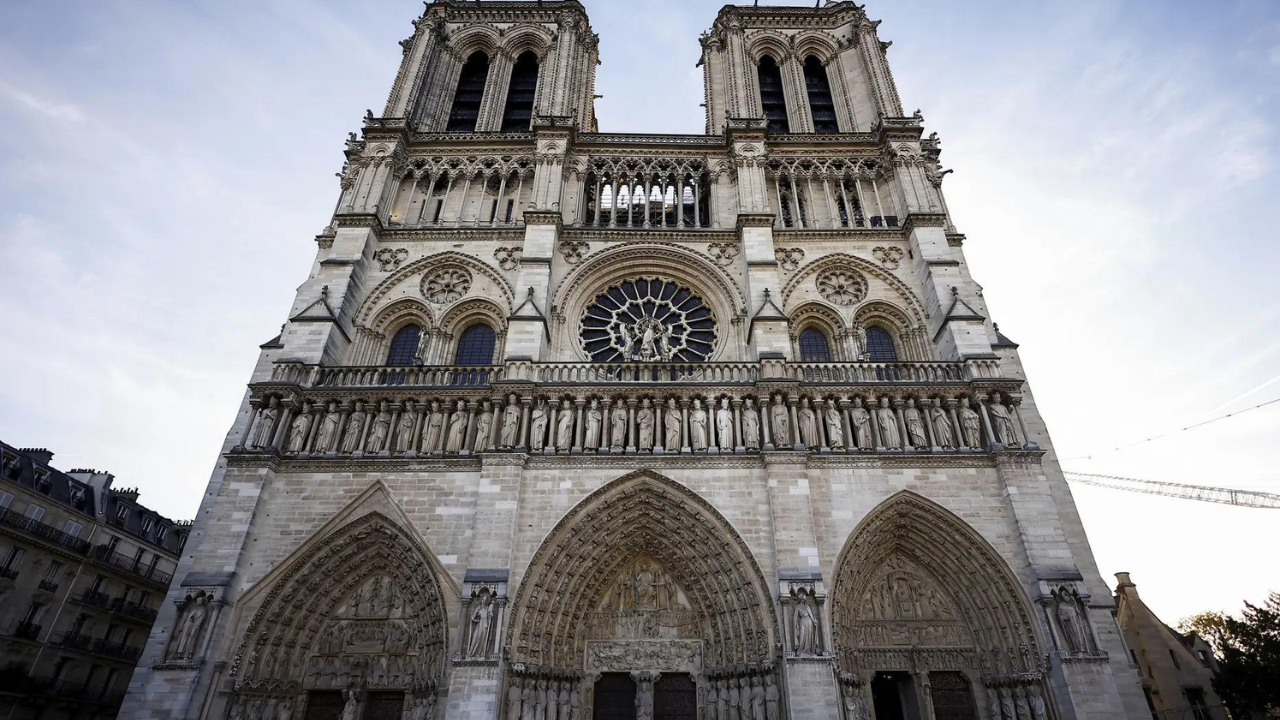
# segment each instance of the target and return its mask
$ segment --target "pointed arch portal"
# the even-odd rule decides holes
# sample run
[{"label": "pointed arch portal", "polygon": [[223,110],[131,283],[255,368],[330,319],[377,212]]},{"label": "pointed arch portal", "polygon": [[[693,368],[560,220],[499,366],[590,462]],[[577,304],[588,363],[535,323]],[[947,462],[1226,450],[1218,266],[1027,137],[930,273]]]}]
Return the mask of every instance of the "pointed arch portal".
[{"label": "pointed arch portal", "polygon": [[859,716],[872,705],[878,717],[935,717],[950,720],[976,720],[980,702],[995,720],[1046,720],[1043,666],[1030,607],[1015,577],[998,553],[959,517],[923,497],[904,490],[874,509],[851,535],[838,559],[831,593],[833,638],[845,706]]}]

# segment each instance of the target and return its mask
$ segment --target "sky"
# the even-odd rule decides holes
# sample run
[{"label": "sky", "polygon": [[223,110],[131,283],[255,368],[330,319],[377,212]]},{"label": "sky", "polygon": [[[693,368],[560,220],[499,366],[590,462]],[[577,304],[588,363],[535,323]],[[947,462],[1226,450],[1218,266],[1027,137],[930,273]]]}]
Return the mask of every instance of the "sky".
[{"label": "sky", "polygon": [[[421,0],[3,0],[0,8],[0,438],[13,445],[49,447],[60,470],[90,467],[115,473],[117,487],[140,487],[143,502],[174,518],[192,518],[262,343],[276,334],[315,255],[314,237],[333,211],[345,133],[358,129],[365,109],[382,110]],[[870,0],[907,113],[919,107],[942,141],[948,203],[994,320],[1020,347],[1032,388],[1066,469],[1280,493],[1280,403],[1120,451],[1110,449],[1280,397],[1280,238],[1273,215],[1280,199],[1280,4],[1272,0],[1133,0]],[[1103,576],[1129,570],[1146,601],[1168,622],[1205,609],[1235,610],[1280,588],[1280,510],[1244,509],[1077,486],[1072,487]],[[721,6],[706,0],[584,0],[601,41],[597,112],[604,131],[698,133],[704,128],[698,38]]]}]

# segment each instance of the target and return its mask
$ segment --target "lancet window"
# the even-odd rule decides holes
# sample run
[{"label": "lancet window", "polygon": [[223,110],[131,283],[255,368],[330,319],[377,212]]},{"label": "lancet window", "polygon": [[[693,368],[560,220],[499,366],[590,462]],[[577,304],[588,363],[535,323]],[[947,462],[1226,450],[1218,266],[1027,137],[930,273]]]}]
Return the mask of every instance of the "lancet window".
[{"label": "lancet window", "polygon": [[798,341],[801,361],[806,362],[826,362],[832,360],[829,340],[820,330],[811,327],[804,330],[800,333]]},{"label": "lancet window", "polygon": [[520,55],[513,67],[501,127],[501,132],[520,132],[529,131],[533,113],[539,71],[538,58],[531,50]]},{"label": "lancet window", "polygon": [[459,341],[455,358],[455,365],[474,366],[489,365],[493,363],[496,340],[496,334],[488,324],[478,323],[464,331]]},{"label": "lancet window", "polygon": [[808,99],[816,133],[834,133],[839,131],[838,123],[826,68],[816,56],[810,56],[805,60],[803,69]]},{"label": "lancet window", "polygon": [[784,159],[771,163],[767,169],[771,204],[776,210],[776,226],[780,228],[815,229],[897,227],[899,223],[890,190],[875,164],[844,160],[818,161],[803,159]]},{"label": "lancet window", "polygon": [[898,356],[892,336],[885,329],[875,326],[866,328],[866,349],[867,359],[872,362],[898,362]]},{"label": "lancet window", "polygon": [[387,354],[386,365],[391,366],[410,366],[415,364],[417,351],[421,335],[421,327],[415,324],[410,324],[399,329],[393,337]]},{"label": "lancet window", "polygon": [[446,129],[448,131],[475,132],[477,125],[481,102],[484,92],[490,65],[488,56],[483,51],[475,51],[463,65]]},{"label": "lancet window", "polygon": [[781,72],[776,60],[772,56],[766,55],[759,60],[758,71],[758,77],[760,90],[762,111],[771,132],[782,133],[790,132],[784,89],[782,81]]},{"label": "lancet window", "polygon": [[636,167],[617,169],[601,162],[589,172],[585,182],[583,224],[596,227],[653,228],[711,228],[709,177],[700,164],[680,167],[652,168]]}]

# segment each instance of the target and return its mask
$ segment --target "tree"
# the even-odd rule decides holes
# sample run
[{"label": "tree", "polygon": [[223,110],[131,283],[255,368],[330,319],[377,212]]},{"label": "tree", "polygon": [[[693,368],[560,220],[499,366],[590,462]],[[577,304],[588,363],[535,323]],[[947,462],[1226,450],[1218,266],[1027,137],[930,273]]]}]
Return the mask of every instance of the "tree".
[{"label": "tree", "polygon": [[1280,718],[1280,593],[1272,593],[1261,607],[1246,602],[1240,619],[1218,612],[1206,612],[1185,619],[1179,624],[1180,628],[1196,632],[1216,646],[1220,668],[1213,681],[1214,689],[1235,718]]}]

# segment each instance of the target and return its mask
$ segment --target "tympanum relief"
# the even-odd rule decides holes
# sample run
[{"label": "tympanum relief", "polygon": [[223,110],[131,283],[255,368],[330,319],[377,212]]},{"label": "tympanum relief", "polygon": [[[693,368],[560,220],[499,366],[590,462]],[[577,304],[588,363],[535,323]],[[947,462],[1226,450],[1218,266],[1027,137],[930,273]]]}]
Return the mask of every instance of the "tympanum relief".
[{"label": "tympanum relief", "polygon": [[945,648],[973,647],[968,631],[945,592],[926,574],[905,558],[895,557],[887,561],[875,574],[860,598],[855,623],[855,640],[860,647],[892,647],[903,646]]},{"label": "tympanum relief", "polygon": [[642,556],[625,568],[615,580],[590,619],[590,638],[594,640],[612,640],[631,639],[668,640],[699,637],[697,622],[686,595],[660,564],[648,557]]},{"label": "tympanum relief", "polygon": [[304,684],[305,689],[336,690],[357,687],[368,689],[411,689],[415,684],[419,640],[417,628],[407,612],[403,592],[389,576],[377,574],[367,579],[347,598],[319,632],[307,663]]}]

